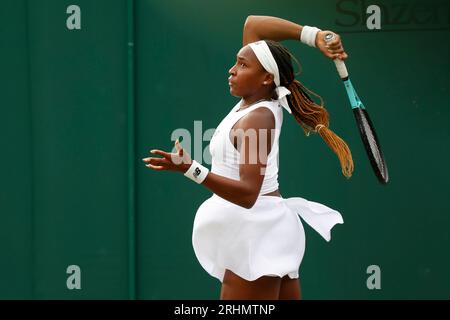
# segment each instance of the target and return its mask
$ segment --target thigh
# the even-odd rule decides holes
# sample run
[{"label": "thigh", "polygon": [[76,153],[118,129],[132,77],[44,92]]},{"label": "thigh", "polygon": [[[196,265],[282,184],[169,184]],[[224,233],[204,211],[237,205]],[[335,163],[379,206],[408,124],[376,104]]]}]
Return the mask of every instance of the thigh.
[{"label": "thigh", "polygon": [[279,277],[263,276],[253,281],[249,281],[242,278],[235,274],[230,270],[226,270],[222,284],[220,300],[250,300],[254,299],[261,300],[277,300],[280,292],[281,278]]},{"label": "thigh", "polygon": [[300,283],[299,279],[291,279],[287,276],[284,276],[281,281],[279,299],[282,300],[299,300],[302,298],[301,295]]}]

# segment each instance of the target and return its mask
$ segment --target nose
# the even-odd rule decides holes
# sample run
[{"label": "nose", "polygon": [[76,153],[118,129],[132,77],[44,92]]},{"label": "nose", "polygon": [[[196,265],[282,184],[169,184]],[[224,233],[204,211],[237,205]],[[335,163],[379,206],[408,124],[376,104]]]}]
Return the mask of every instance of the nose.
[{"label": "nose", "polygon": [[234,76],[236,74],[235,70],[235,66],[237,65],[232,65],[234,66],[230,68],[228,72],[229,72],[230,75]]}]

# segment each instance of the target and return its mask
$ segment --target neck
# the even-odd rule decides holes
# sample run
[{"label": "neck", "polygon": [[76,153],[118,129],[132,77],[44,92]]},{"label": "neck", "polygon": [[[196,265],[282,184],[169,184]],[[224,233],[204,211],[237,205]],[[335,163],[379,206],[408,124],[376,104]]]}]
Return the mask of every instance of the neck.
[{"label": "neck", "polygon": [[253,104],[260,101],[265,100],[271,100],[273,96],[268,94],[263,94],[265,95],[258,95],[250,97],[242,97],[242,102],[240,108],[240,110],[244,109]]}]

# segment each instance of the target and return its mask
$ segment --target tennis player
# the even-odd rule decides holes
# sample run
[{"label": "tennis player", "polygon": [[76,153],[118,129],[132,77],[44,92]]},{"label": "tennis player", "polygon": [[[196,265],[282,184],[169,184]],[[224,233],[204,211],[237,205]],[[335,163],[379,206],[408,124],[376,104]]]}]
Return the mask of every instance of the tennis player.
[{"label": "tennis player", "polygon": [[280,18],[267,16],[248,16],[243,27],[243,46],[237,54],[236,62],[229,71],[229,92],[240,99],[218,126],[210,142],[209,148],[212,158],[211,170],[191,158],[179,141],[175,141],[175,152],[170,153],[160,150],[152,150],[151,153],[162,156],[145,158],[146,166],[155,170],[169,170],[181,172],[187,177],[211,190],[214,194],[200,205],[196,213],[193,229],[192,243],[198,261],[209,274],[222,282],[220,299],[301,299],[299,269],[305,250],[305,235],[301,218],[321,235],[326,241],[330,241],[332,226],[344,222],[340,213],[322,204],[299,197],[283,198],[279,192],[278,173],[279,141],[284,111],[293,116],[309,137],[310,131],[320,135],[339,159],[343,175],[349,179],[353,171],[353,163],[351,153],[346,143],[329,129],[329,117],[322,100],[319,105],[310,98],[312,92],[295,79],[292,60],[297,61],[279,41],[288,40],[298,40],[307,45],[318,48],[328,59],[347,59],[339,35],[331,43],[324,43],[324,35],[331,31],[322,31],[316,27],[304,26]]}]

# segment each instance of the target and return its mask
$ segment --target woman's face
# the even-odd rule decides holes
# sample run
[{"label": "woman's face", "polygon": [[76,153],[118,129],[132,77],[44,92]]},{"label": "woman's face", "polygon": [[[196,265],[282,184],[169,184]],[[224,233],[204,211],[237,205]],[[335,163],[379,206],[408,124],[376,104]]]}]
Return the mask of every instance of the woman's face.
[{"label": "woman's face", "polygon": [[264,89],[264,80],[267,84],[269,74],[262,66],[258,60],[251,47],[247,45],[240,49],[237,55],[236,63],[229,71],[230,75],[228,79],[229,80],[230,92],[233,96],[240,97],[248,97],[256,94],[260,90]]}]

